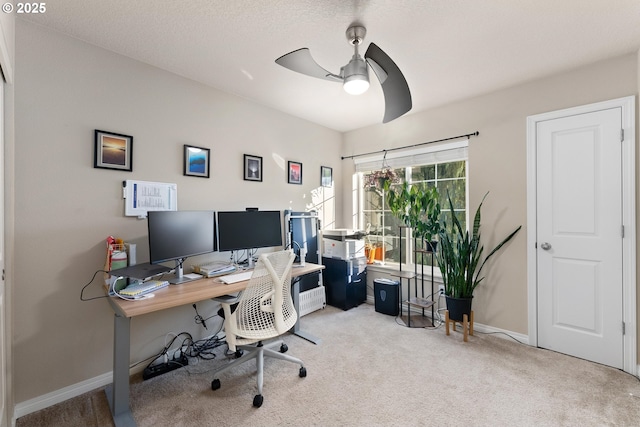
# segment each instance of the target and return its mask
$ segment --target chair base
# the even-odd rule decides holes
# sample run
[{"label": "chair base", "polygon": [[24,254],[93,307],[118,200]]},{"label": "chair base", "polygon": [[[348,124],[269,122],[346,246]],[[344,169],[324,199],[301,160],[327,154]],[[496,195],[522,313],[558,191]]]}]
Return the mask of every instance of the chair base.
[{"label": "chair base", "polygon": [[[474,334],[473,330],[474,320],[474,313],[472,309],[468,318],[467,314],[463,314],[463,321],[461,322],[463,327],[463,341],[468,343],[468,335],[473,336]],[[445,325],[446,335],[450,335],[450,331],[449,327],[451,322],[454,331],[456,331],[456,321],[449,318],[449,310],[445,310]]]},{"label": "chair base", "polygon": [[[263,384],[264,358],[269,357],[295,363],[300,365],[299,376],[306,377],[306,369],[303,362],[300,359],[284,354],[288,349],[282,340],[278,340],[264,345],[261,341],[251,345],[241,345],[236,347],[236,351],[241,350],[245,353],[238,358],[213,373],[212,390],[220,389],[221,385],[219,378],[220,374],[234,367],[252,359],[256,359],[257,377],[257,384],[258,394],[254,397],[253,406],[260,407],[263,402],[262,392]],[[279,350],[274,350],[274,348],[279,348]]]}]

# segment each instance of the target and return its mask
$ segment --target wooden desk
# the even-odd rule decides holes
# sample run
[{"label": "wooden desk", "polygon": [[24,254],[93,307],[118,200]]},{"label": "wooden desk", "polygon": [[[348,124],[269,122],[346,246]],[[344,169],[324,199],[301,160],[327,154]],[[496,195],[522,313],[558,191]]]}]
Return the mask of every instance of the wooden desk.
[{"label": "wooden desk", "polygon": [[[227,285],[221,282],[216,278],[206,278],[178,285],[173,285],[154,291],[155,296],[150,299],[131,301],[115,297],[108,298],[114,312],[114,348],[113,383],[106,388],[106,392],[114,422],[117,427],[125,426],[129,427],[136,426],[129,403],[130,328],[131,318],[142,315],[197,302],[244,290],[248,284],[248,280]],[[294,267],[291,274],[292,278],[321,271],[325,266],[305,262],[305,267]],[[292,295],[299,317],[299,309],[298,300],[299,288],[294,280]],[[299,331],[299,319],[292,332],[315,343],[320,342]]]}]

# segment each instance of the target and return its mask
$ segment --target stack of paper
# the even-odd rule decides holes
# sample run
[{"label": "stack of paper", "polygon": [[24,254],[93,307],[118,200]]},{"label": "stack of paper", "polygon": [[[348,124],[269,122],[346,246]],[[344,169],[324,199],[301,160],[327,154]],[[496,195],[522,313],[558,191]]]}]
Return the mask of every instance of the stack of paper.
[{"label": "stack of paper", "polygon": [[236,271],[235,265],[221,262],[215,262],[201,265],[194,265],[194,272],[198,273],[204,276],[209,278],[218,276],[230,273]]}]

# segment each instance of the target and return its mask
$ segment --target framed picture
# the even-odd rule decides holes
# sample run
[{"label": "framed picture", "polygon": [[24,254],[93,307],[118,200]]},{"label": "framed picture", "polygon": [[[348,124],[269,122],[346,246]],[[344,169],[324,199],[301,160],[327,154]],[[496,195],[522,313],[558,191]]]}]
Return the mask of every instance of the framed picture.
[{"label": "framed picture", "polygon": [[210,150],[206,148],[192,146],[184,144],[184,176],[191,176],[209,178],[210,174],[209,170],[210,168]]},{"label": "framed picture", "polygon": [[302,163],[293,161],[288,161],[288,183],[293,184],[302,184]]},{"label": "framed picture", "polygon": [[244,154],[244,180],[262,182],[262,170],[263,172],[262,163],[262,157],[252,155]]},{"label": "framed picture", "polygon": [[114,169],[132,172],[132,152],[133,138],[132,136],[99,130],[95,129],[94,168]]},{"label": "framed picture", "polygon": [[330,167],[325,166],[321,166],[321,186],[324,187],[332,187],[333,180],[332,177],[332,168]]}]

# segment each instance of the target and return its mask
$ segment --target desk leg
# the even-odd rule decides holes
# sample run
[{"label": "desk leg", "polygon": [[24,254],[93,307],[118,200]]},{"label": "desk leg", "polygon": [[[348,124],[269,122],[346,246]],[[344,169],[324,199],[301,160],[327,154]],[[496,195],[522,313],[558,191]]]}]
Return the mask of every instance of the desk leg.
[{"label": "desk leg", "polygon": [[300,307],[299,303],[300,285],[298,280],[294,280],[292,287],[292,297],[295,308],[297,313],[297,320],[292,330],[294,334],[315,344],[320,344],[321,340],[318,338],[306,332],[300,330]]},{"label": "desk leg", "polygon": [[399,294],[400,314],[400,319],[402,319],[403,315],[403,282],[401,277],[398,277],[399,289]]},{"label": "desk leg", "polygon": [[114,319],[114,327],[113,384],[107,386],[105,390],[114,422],[117,427],[134,427],[137,425],[131,412],[129,401],[129,369],[130,347],[130,323],[131,319],[126,317],[115,314]]}]

